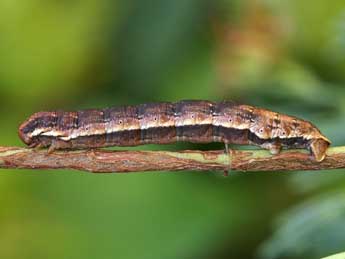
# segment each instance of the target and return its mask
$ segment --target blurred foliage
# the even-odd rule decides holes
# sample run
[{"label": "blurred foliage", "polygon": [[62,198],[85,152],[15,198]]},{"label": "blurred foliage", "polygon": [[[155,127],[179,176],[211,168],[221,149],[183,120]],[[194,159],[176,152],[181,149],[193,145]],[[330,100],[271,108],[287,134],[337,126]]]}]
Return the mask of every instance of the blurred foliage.
[{"label": "blurred foliage", "polygon": [[[167,100],[191,99],[234,100],[296,115],[312,121],[337,145],[343,145],[345,122],[345,2],[338,0],[327,2],[323,1],[217,0],[165,1],[161,0],[131,1],[43,1],[35,0],[21,1],[1,0],[0,5],[0,107],[1,129],[0,140],[2,145],[22,145],[16,135],[18,123],[37,110],[76,109]],[[345,250],[344,211],[344,170],[317,172],[233,174],[226,179],[219,173],[156,173],[112,175],[95,175],[78,172],[61,171],[47,172],[1,170],[0,179],[0,258],[7,258],[271,258],[318,258]],[[219,144],[201,145],[179,143],[175,145],[136,147],[140,149],[224,148]]]},{"label": "blurred foliage", "polygon": [[328,256],[323,258],[324,259],[341,259],[345,257],[345,252],[343,253],[339,253]]},{"label": "blurred foliage", "polygon": [[345,238],[344,234],[345,230],[345,226],[343,223],[345,215],[345,206],[344,202],[345,196],[344,192],[329,192],[329,193],[311,198],[311,199],[303,202],[294,208],[288,210],[285,214],[281,216],[277,222],[277,229],[273,236],[264,243],[260,252],[263,258],[283,258],[288,256],[292,258],[320,258],[320,256],[326,256],[331,251],[340,251],[344,250]]}]

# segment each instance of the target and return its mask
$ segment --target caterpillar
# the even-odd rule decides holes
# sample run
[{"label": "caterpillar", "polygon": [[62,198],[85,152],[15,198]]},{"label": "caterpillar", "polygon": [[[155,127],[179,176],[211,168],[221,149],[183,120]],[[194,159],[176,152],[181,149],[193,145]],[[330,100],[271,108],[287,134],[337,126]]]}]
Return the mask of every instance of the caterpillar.
[{"label": "caterpillar", "polygon": [[252,106],[226,101],[216,103],[208,101],[185,100],[174,103],[166,102],[141,104],[136,106],[125,106],[100,109],[92,109],[68,112],[62,111],[38,112],[34,114],[19,126],[19,135],[23,142],[31,147],[49,147],[50,152],[57,149],[76,149],[95,148],[113,146],[133,146],[145,144],[164,144],[182,141],[197,143],[222,142],[226,144],[232,144],[255,145],[268,150],[273,154],[278,154],[282,148],[304,148],[309,150],[316,161],[322,161],[331,142],[310,122],[291,116]]}]

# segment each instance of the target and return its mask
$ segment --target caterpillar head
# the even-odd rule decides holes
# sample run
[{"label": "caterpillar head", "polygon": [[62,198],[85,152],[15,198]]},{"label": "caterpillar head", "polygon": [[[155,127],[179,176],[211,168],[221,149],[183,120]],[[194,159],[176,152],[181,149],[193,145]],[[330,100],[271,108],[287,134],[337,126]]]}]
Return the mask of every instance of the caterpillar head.
[{"label": "caterpillar head", "polygon": [[311,151],[311,152],[314,157],[316,161],[320,162],[325,159],[327,149],[331,143],[327,138],[323,137],[324,138],[319,138],[311,140],[309,147]]}]

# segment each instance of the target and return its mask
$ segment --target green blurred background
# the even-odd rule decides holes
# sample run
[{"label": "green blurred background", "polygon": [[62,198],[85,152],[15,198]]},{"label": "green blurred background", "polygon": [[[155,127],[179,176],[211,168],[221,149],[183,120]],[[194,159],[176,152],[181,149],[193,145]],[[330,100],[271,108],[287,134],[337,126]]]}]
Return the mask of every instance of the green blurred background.
[{"label": "green blurred background", "polygon": [[[341,0],[330,1],[214,0],[177,0],[117,1],[95,0],[74,1],[2,0],[0,4],[0,144],[24,146],[17,136],[17,126],[32,113],[40,110],[96,108],[126,104],[136,104],[154,101],[174,101],[182,99],[234,100],[292,114],[313,121],[337,146],[345,143],[345,108],[345,2]],[[0,170],[0,258],[138,258],[142,259],[175,258],[317,258],[345,250],[345,176],[341,170],[316,172],[234,173],[225,179],[220,172],[147,173],[141,174],[93,174],[71,171]],[[139,147],[139,149],[205,149],[224,148],[219,144],[197,145],[182,143],[176,145]]]}]

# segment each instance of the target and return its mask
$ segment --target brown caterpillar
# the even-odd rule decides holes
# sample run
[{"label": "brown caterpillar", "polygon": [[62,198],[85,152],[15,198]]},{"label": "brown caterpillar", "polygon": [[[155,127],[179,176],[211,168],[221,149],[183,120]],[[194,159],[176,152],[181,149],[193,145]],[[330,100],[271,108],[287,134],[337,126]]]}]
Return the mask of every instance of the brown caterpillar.
[{"label": "brown caterpillar", "polygon": [[282,148],[307,148],[318,162],[325,158],[326,151],[331,142],[310,122],[294,117],[247,105],[241,105],[230,102],[224,102],[216,103],[208,101],[181,101],[174,103],[165,102],[159,103],[151,103],[134,106],[125,106],[94,110],[84,110],[72,112],[55,111],[51,112],[39,112],[34,114],[19,127],[19,135],[22,140],[31,147],[49,147],[50,151],[57,149],[71,149],[92,148],[112,146],[133,146],[152,143],[159,144],[171,143],[178,141],[185,141],[197,143],[222,142],[226,144],[253,144],[269,150],[273,154],[279,153]]}]

